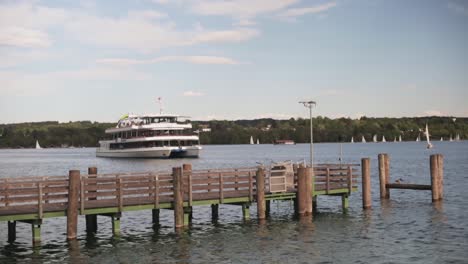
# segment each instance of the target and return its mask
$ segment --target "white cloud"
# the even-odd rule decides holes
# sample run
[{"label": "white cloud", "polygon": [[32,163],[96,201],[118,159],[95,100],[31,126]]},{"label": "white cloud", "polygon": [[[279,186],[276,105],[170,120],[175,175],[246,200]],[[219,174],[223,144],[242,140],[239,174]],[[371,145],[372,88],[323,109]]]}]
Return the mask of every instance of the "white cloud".
[{"label": "white cloud", "polygon": [[66,39],[73,39],[83,43],[108,48],[123,48],[145,52],[149,52],[168,47],[186,46],[207,43],[232,43],[245,41],[257,36],[259,33],[257,29],[242,27],[236,27],[221,29],[208,29],[198,25],[188,29],[180,29],[169,18],[167,14],[154,10],[129,11],[125,14],[117,17],[98,16],[92,12],[88,12],[84,9],[70,9],[66,10],[55,8],[42,7],[39,2],[11,4],[0,4],[0,45],[4,45],[30,48],[35,47],[42,48],[51,46],[55,37],[49,33],[52,28],[61,28]]},{"label": "white cloud", "polygon": [[79,15],[74,19],[65,25],[65,30],[79,41],[93,45],[108,47],[124,48],[138,50],[144,52],[149,52],[157,50],[161,48],[179,46],[186,46],[207,43],[218,43],[241,42],[252,38],[260,34],[257,30],[249,28],[234,28],[223,30],[214,30],[206,29],[200,26],[190,30],[178,30],[174,24],[169,21],[161,21],[148,18],[148,14],[144,13],[140,16],[133,12],[128,16],[117,18],[104,18],[86,15]]},{"label": "white cloud", "polygon": [[188,97],[196,97],[203,96],[204,94],[200,92],[192,91],[185,91],[183,94],[183,96]]},{"label": "white cloud", "polygon": [[315,14],[323,12],[328,10],[336,6],[336,2],[331,2],[329,3],[328,3],[311,7],[292,8],[287,10],[279,15],[281,17],[287,18],[301,16],[308,14]]},{"label": "white cloud", "polygon": [[29,47],[36,47],[40,48],[49,47],[52,43],[47,31],[50,28],[62,24],[66,19],[65,11],[61,9],[36,6],[30,3],[25,2],[10,4],[0,4],[0,45],[6,46]]},{"label": "white cloud", "polygon": [[269,14],[278,12],[300,2],[302,0],[230,0],[226,1],[214,0],[153,0],[153,2],[160,4],[169,4],[171,3],[180,6],[182,6],[191,12],[199,15],[210,16],[228,16],[238,21],[234,25],[241,26],[250,26],[255,25],[254,18],[261,15]]},{"label": "white cloud", "polygon": [[278,11],[299,2],[299,0],[234,0],[228,1],[206,0],[198,0],[196,1],[189,1],[191,4],[191,10],[197,14],[208,15],[219,15],[230,16],[236,18],[247,18],[254,17],[261,14],[269,13]]},{"label": "white cloud", "polygon": [[225,57],[209,56],[163,56],[155,58],[146,60],[129,59],[121,58],[110,58],[100,59],[96,62],[100,64],[105,64],[121,66],[126,66],[146,64],[151,64],[165,62],[183,62],[195,64],[208,64],[223,65],[221,64],[228,65],[236,65],[241,63],[233,59]]}]

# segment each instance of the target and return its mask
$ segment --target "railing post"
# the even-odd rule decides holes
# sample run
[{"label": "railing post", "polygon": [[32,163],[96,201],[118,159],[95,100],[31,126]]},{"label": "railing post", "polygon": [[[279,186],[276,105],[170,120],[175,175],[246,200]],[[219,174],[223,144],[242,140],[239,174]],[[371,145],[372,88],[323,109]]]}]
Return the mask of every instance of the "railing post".
[{"label": "railing post", "polygon": [[389,182],[389,175],[386,174],[389,172],[389,165],[386,165],[390,163],[389,162],[388,160],[387,162],[388,156],[387,154],[379,154],[378,157],[379,172],[380,190],[380,198],[383,199],[388,199],[390,198],[390,194],[389,190],[386,186]]},{"label": "railing post", "polygon": [[172,169],[173,185],[173,197],[174,221],[175,227],[176,229],[181,228],[184,226],[184,214],[183,201],[182,178],[182,168],[180,167],[175,167]]},{"label": "railing post", "polygon": [[69,170],[69,186],[68,197],[67,220],[67,239],[69,240],[76,239],[77,234],[78,214],[78,202],[79,198],[80,178],[80,170]]},{"label": "railing post", "polygon": [[430,166],[431,178],[432,200],[433,202],[444,199],[443,198],[443,156],[440,154],[435,154],[430,156]]},{"label": "railing post", "polygon": [[159,227],[160,225],[160,218],[159,199],[159,175],[157,174],[153,176],[154,200],[154,209],[152,209],[152,219],[153,227]]},{"label": "railing post", "polygon": [[370,168],[370,159],[368,158],[363,158],[361,161],[362,184],[362,195],[363,209],[367,209],[371,208],[371,189]]},{"label": "railing post", "polygon": [[[85,215],[86,223],[86,232],[91,233],[97,233],[98,222],[97,221],[97,215]],[[97,180],[97,168],[95,167],[89,167],[88,170],[88,179],[96,179],[96,182]],[[92,185],[96,187],[97,190],[97,182],[96,183],[90,184],[88,182],[88,186]],[[81,194],[81,196],[85,201],[86,199],[85,194]],[[91,198],[90,196],[89,200],[95,200],[98,198],[93,197]],[[88,193],[95,193],[96,191],[92,190],[94,191],[88,191]],[[86,186],[83,182],[83,187],[86,188]],[[81,202],[84,203],[84,201]],[[83,208],[86,209],[86,208],[87,207]]]},{"label": "railing post", "polygon": [[188,207],[183,209],[185,213],[184,218],[184,225],[188,225],[190,221],[191,222],[192,222],[193,216],[192,199],[193,201],[192,190],[192,165],[190,164],[183,164],[183,173],[184,177],[187,177],[187,190],[186,190],[188,194]]},{"label": "railing post", "polygon": [[265,191],[265,172],[264,168],[260,167],[257,169],[256,176],[256,181],[257,205],[257,209],[258,219],[265,219],[266,215]]}]

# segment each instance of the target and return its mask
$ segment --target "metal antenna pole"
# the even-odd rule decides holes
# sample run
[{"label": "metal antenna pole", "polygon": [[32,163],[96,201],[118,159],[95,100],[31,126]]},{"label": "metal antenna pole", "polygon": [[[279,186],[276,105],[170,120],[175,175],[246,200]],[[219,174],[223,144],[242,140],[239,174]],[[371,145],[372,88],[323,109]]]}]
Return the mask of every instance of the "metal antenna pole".
[{"label": "metal antenna pole", "polygon": [[317,103],[314,101],[302,101],[298,103],[302,103],[305,107],[309,108],[310,120],[310,140],[311,138],[310,145],[310,160],[311,168],[313,168],[314,159],[313,154],[313,133],[312,108]]}]

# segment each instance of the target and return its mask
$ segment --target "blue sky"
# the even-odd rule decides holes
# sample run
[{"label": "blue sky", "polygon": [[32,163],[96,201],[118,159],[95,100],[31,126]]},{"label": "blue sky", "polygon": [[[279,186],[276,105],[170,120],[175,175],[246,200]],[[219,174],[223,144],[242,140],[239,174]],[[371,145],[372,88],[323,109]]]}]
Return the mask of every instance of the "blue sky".
[{"label": "blue sky", "polygon": [[0,1],[0,123],[53,120],[64,121],[74,120],[115,121],[124,113],[158,112],[157,97],[163,98],[165,112],[189,115],[198,120],[221,119],[286,118],[307,116],[306,108],[296,102],[305,99],[314,99],[318,103],[314,114],[331,117],[387,116],[391,117],[437,115],[468,116],[468,1],[458,0],[385,1],[381,0],[235,0],[227,1],[199,0],[70,1]]}]

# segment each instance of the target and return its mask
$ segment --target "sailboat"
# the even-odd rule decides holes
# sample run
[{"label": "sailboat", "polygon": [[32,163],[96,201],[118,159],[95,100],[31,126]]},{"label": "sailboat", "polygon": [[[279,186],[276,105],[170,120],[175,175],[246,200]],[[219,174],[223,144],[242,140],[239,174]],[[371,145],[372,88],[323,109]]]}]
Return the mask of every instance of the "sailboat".
[{"label": "sailboat", "polygon": [[362,143],[366,143],[365,137],[363,135],[361,141]]},{"label": "sailboat", "polygon": [[395,136],[394,138],[394,142],[397,142],[397,140]]},{"label": "sailboat", "polygon": [[250,140],[250,144],[253,145],[254,143],[253,137],[251,136]]},{"label": "sailboat", "polygon": [[400,134],[399,138],[399,142],[402,142],[402,138]]},{"label": "sailboat", "polygon": [[39,143],[37,139],[36,141],[36,147],[34,148],[38,149],[42,149],[42,148]]},{"label": "sailboat", "polygon": [[440,139],[440,141],[444,141],[442,136]]},{"label": "sailboat", "polygon": [[458,133],[455,140],[457,141],[460,141],[460,135]]},{"label": "sailboat", "polygon": [[257,140],[256,144],[260,144],[259,141],[258,137]]},{"label": "sailboat", "polygon": [[420,135],[418,135],[417,139],[416,137],[416,142],[419,142],[420,140]]},{"label": "sailboat", "polygon": [[433,148],[432,142],[431,144],[430,142],[430,137],[427,123],[426,125],[425,132],[427,143],[427,148],[429,149]]},{"label": "sailboat", "polygon": [[452,142],[453,142],[453,139],[451,134],[450,137],[449,141]]},{"label": "sailboat", "polygon": [[354,137],[351,138],[351,143],[354,143]]},{"label": "sailboat", "polygon": [[373,137],[373,141],[374,143],[377,142],[377,135],[374,135]]},{"label": "sailboat", "polygon": [[382,142],[386,142],[385,136],[382,137]]}]

